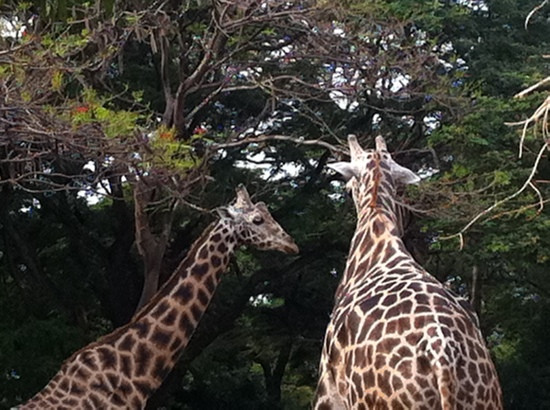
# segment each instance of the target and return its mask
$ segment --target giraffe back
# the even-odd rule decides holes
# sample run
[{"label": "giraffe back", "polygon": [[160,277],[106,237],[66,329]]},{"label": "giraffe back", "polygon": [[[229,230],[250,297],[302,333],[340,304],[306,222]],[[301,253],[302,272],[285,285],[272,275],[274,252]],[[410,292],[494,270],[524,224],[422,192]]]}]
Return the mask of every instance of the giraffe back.
[{"label": "giraffe back", "polygon": [[358,215],[357,227],[352,242],[345,272],[337,291],[330,322],[326,331],[320,367],[320,376],[314,404],[317,409],[502,409],[500,386],[495,369],[483,339],[476,315],[466,301],[447,289],[416,262],[407,250],[402,240],[402,222],[394,199],[399,182],[417,182],[418,178],[410,171],[396,164],[388,154],[384,142],[377,139],[377,150],[364,152],[354,139],[350,139],[351,162],[333,167],[348,178]]}]

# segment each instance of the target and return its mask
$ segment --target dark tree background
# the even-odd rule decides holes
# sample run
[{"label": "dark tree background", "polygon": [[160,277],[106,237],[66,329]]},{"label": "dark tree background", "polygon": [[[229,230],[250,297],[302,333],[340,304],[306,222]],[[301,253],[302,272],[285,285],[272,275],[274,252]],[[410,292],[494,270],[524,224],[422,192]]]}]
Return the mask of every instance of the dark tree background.
[{"label": "dark tree background", "polygon": [[507,409],[550,408],[550,356],[547,347],[550,306],[550,217],[544,205],[549,199],[550,171],[546,151],[547,123],[530,124],[521,144],[521,126],[509,126],[531,117],[548,96],[543,86],[517,99],[514,95],[549,76],[550,7],[540,7],[525,24],[527,15],[541,3],[535,0],[439,1],[167,1],[109,0],[95,2],[60,1],[0,2],[0,407],[9,408],[38,392],[72,352],[126,322],[169,276],[189,247],[212,218],[209,210],[232,200],[235,185],[245,183],[255,199],[267,202],[277,219],[301,246],[297,257],[247,250],[238,253],[179,365],[150,402],[148,408],[211,409],[308,408],[315,386],[322,339],[354,227],[354,209],[337,177],[325,169],[328,162],[345,157],[347,134],[356,133],[364,147],[372,146],[375,135],[384,135],[398,162],[418,172],[425,180],[405,194],[415,216],[405,237],[409,250],[432,274],[472,301],[501,376]]}]

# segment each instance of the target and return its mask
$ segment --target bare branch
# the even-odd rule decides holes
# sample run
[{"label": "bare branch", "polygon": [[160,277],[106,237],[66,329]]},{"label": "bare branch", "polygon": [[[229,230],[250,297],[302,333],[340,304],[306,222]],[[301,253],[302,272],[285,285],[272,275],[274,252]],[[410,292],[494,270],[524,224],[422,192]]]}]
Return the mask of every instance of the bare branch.
[{"label": "bare branch", "polygon": [[209,146],[210,151],[216,151],[220,149],[239,147],[255,143],[259,143],[273,140],[284,141],[288,141],[298,145],[308,145],[324,147],[330,150],[333,154],[342,155],[349,155],[349,151],[347,148],[335,146],[325,141],[318,139],[313,140],[302,137],[298,138],[284,135],[261,135],[263,136],[251,137],[247,137],[237,141],[232,141],[224,143],[216,143]]},{"label": "bare branch", "polygon": [[545,142],[539,151],[535,161],[531,169],[530,174],[524,183],[521,188],[516,191],[503,199],[496,202],[491,206],[479,213],[465,226],[457,233],[452,235],[440,237],[441,240],[446,240],[451,239],[457,237],[462,238],[463,233],[465,233],[469,228],[491,212],[495,209],[501,206],[505,203],[516,197],[522,193],[526,188],[532,185],[532,181],[536,172],[537,172],[539,164],[544,152],[549,148],[548,142]]},{"label": "bare branch", "polygon": [[531,11],[527,16],[525,20],[524,25],[525,30],[527,30],[529,22],[529,21],[533,15],[547,4],[548,4],[548,0],[543,0],[543,2],[536,6]]}]

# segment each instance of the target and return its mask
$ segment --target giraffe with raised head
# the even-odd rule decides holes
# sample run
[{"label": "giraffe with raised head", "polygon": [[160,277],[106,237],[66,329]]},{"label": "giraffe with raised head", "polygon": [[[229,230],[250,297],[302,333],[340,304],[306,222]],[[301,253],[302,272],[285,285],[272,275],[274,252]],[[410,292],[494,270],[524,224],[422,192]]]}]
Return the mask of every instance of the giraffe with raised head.
[{"label": "giraffe with raised head", "polygon": [[132,319],[129,323],[76,352],[64,362],[60,370],[43,389],[18,409],[97,409],[118,408],[143,409],[149,397],[159,386],[174,366],[194,332],[216,289],[227,267],[232,253],[242,245],[249,245],[261,249],[270,249],[288,253],[298,253],[298,248],[294,241],[272,217],[266,205],[261,202],[253,204],[245,188],[241,185],[236,190],[236,202],[232,205],[215,209],[221,218],[210,225],[194,243],[187,255],[170,278],[151,300]]},{"label": "giraffe with raised head", "polygon": [[401,214],[396,196],[397,188],[402,184],[418,183],[419,179],[412,171],[397,164],[391,157],[382,138],[376,137],[376,150],[363,150],[353,135],[348,140],[350,147],[351,161],[332,164],[331,168],[342,174],[348,180],[347,187],[351,190],[357,213],[356,230],[352,240],[344,274],[335,294],[335,303],[325,337],[319,371],[319,378],[314,404],[315,410],[344,409],[502,409],[501,391],[495,368],[479,328],[477,317],[467,302],[447,289],[416,262],[404,246]]}]

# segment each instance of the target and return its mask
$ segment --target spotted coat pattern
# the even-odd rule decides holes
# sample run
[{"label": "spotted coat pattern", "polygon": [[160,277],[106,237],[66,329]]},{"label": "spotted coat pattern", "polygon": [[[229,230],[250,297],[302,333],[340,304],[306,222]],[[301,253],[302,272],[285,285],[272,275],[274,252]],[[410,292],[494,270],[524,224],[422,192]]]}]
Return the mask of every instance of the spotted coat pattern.
[{"label": "spotted coat pattern", "polygon": [[337,290],[330,322],[326,332],[320,367],[320,375],[313,407],[318,410],[341,409],[502,409],[501,391],[496,372],[478,325],[477,317],[467,302],[447,289],[413,260],[402,241],[395,195],[398,178],[392,171],[392,160],[381,141],[381,150],[362,151],[354,139],[350,138],[352,162],[358,171],[349,181],[358,214],[358,220],[343,278]]},{"label": "spotted coat pattern", "polygon": [[293,240],[272,217],[264,203],[252,204],[244,187],[238,187],[236,206],[220,209],[221,219],[209,226],[203,234],[193,245],[185,258],[169,280],[146,306],[142,308],[129,323],[76,352],[64,362],[60,370],[51,380],[46,387],[18,409],[105,409],[110,408],[143,409],[148,399],[172,369],[194,332],[215,291],[229,262],[230,256],[237,246],[247,244],[263,249],[274,249],[289,253],[295,253],[299,250]]}]

